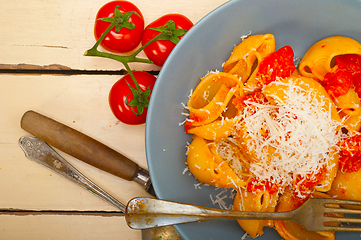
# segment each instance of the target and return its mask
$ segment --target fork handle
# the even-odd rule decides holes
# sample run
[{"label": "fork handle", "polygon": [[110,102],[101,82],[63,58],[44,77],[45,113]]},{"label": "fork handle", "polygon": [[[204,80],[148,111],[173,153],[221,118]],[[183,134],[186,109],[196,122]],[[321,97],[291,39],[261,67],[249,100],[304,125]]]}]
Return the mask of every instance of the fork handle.
[{"label": "fork handle", "polygon": [[91,192],[110,204],[116,207],[124,213],[125,211],[125,205],[120,202],[85,176],[68,162],[63,158],[53,149],[47,144],[38,138],[25,136],[20,138],[19,143],[21,147],[24,151],[27,157],[32,160],[39,163],[63,176],[68,179]]},{"label": "fork handle", "polygon": [[238,219],[247,220],[293,220],[294,211],[282,212],[252,212],[228,210],[211,208],[195,205],[149,198],[134,198],[127,204],[125,215],[128,226],[134,229],[144,229],[162,226],[193,222],[197,222],[213,220],[234,220]]}]

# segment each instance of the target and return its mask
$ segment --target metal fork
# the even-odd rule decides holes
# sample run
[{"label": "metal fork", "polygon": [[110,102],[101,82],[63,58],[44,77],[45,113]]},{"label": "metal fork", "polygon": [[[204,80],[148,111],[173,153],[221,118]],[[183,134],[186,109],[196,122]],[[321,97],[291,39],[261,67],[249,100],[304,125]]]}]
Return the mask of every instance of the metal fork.
[{"label": "metal fork", "polygon": [[[234,219],[251,220],[291,220],[296,221],[304,226],[309,231],[361,231],[361,227],[351,226],[338,226],[338,223],[361,223],[361,216],[355,217],[333,217],[336,213],[347,214],[361,214],[361,210],[345,208],[345,205],[361,206],[361,201],[355,201],[335,199],[311,198],[306,201],[298,208],[294,210],[286,212],[251,212],[228,210],[212,208],[157,199],[145,198],[135,198],[128,202],[126,209],[126,220],[128,225],[134,229],[142,229],[192,222],[201,222],[211,220],[230,220]],[[327,223],[337,223],[331,226]]]}]

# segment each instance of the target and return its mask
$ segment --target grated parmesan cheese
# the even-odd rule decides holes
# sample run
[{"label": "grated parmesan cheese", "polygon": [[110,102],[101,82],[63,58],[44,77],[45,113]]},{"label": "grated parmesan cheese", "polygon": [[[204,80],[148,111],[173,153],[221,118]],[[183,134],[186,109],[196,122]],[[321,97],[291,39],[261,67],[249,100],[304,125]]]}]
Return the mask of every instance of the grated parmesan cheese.
[{"label": "grated parmesan cheese", "polygon": [[340,137],[339,131],[340,123],[331,119],[331,104],[326,112],[323,107],[326,103],[325,99],[321,98],[315,98],[315,93],[311,91],[306,91],[297,85],[291,80],[287,82],[274,81],[270,84],[287,85],[284,89],[285,101],[283,101],[276,96],[271,96],[277,104],[273,105],[268,102],[263,104],[245,100],[246,106],[243,113],[243,117],[238,126],[239,129],[244,126],[247,131],[246,142],[246,149],[257,159],[250,163],[250,171],[257,179],[290,185],[297,175],[303,177],[309,174],[316,174],[323,167],[332,167],[327,166],[331,149],[336,147]]}]

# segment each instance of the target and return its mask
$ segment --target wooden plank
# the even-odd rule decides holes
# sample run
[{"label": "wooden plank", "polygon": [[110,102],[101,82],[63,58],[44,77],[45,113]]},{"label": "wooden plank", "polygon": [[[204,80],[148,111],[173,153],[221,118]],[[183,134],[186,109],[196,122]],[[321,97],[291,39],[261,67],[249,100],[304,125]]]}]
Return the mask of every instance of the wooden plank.
[{"label": "wooden plank", "polygon": [[65,240],[63,239],[72,240],[97,240],[101,239],[112,240],[141,240],[141,231],[129,229],[123,217],[98,217],[66,216],[28,216],[24,217],[12,216],[0,216],[0,239],[33,240]]},{"label": "wooden plank", "polygon": [[[45,172],[45,177],[49,175],[46,170],[27,160],[18,145],[18,139],[23,135],[30,135],[19,127],[21,117],[26,111],[31,109],[55,119],[80,131],[100,141],[137,162],[141,166],[146,168],[144,133],[145,125],[134,126],[122,124],[112,114],[108,105],[108,93],[111,86],[120,77],[114,76],[36,76],[21,76],[3,75],[0,82],[0,97],[1,101],[0,112],[7,114],[0,118],[0,148],[0,158],[5,158],[9,163],[1,168],[4,175],[11,177],[14,171],[20,174],[27,173],[36,181],[32,186],[43,183],[48,184],[43,180],[37,179],[38,174],[34,174],[28,169]],[[101,174],[100,182],[121,184],[116,177],[109,176],[108,180],[102,179],[108,174],[81,162],[75,161],[69,156],[62,153],[67,159],[91,174]],[[0,181],[1,186],[9,181]],[[122,201],[128,200],[134,193]],[[4,159],[0,164],[6,164]],[[96,81],[99,77],[102,81]],[[0,207],[8,207],[1,204]],[[5,200],[0,198],[0,202]]]},{"label": "wooden plank", "polygon": [[[132,159],[146,169],[144,138],[144,125],[136,126],[131,126],[120,123],[112,114],[108,106],[107,98],[109,89],[120,76],[91,76],[83,75],[71,76],[25,75],[2,75],[0,82],[0,99],[2,103],[0,107],[0,188],[2,192],[0,200],[0,208],[11,208],[41,210],[98,210],[113,211],[117,209],[56,173],[26,158],[17,141],[22,135],[30,135],[19,127],[20,118],[27,110],[32,109],[55,119],[95,138]],[[125,231],[125,236],[129,235],[129,239],[139,239],[140,233],[128,228],[122,217],[113,217],[109,218],[82,216],[28,216],[24,217],[0,215],[0,239],[80,239],[67,237],[71,232],[84,234],[84,239],[99,239],[99,234],[103,234],[111,239],[119,239],[120,230]],[[149,196],[138,184],[124,180],[97,169],[66,154],[58,151],[68,161],[84,174],[119,200],[124,203],[137,196]],[[46,228],[51,229],[42,231],[40,226],[47,221]],[[56,226],[63,230],[56,231]],[[115,233],[111,237],[108,232]],[[100,231],[98,235],[93,232]],[[65,231],[68,227],[70,232]]]},{"label": "wooden plank", "polygon": [[[59,0],[48,1],[38,0],[29,1],[23,0],[15,0],[11,1],[3,1],[0,10],[0,43],[1,41],[0,50],[1,54],[0,59],[1,64],[17,64],[22,63],[42,66],[52,64],[56,64],[75,69],[86,69],[117,70],[123,68],[121,64],[112,60],[93,57],[86,57],[82,55],[86,50],[92,47],[95,42],[93,34],[93,27],[96,14],[98,9],[107,2],[103,0],[85,1]],[[167,13],[181,13],[187,16],[195,23],[208,13],[226,1],[224,0],[200,0],[194,1],[172,0],[172,2],[165,0],[134,0],[133,2],[140,8],[144,16],[146,24]],[[160,68],[147,64],[135,64],[131,66],[135,69],[158,70]],[[140,56],[144,56],[142,52]]]},{"label": "wooden plank", "polygon": [[[120,123],[112,114],[108,105],[108,94],[111,87],[125,72],[113,72],[123,69],[122,65],[112,60],[83,56],[84,52],[94,44],[93,27],[96,11],[108,1],[95,0],[91,1],[55,0],[50,1],[38,0],[28,1],[22,0],[2,1],[0,24],[0,69],[30,69],[43,71],[21,74],[0,74],[0,162],[0,188],[2,192],[0,200],[0,209],[11,208],[31,210],[74,211],[117,211],[115,208],[92,194],[46,168],[26,158],[18,143],[20,137],[29,134],[20,128],[20,117],[28,110],[34,110],[72,127],[104,143],[135,161],[143,168],[147,168],[145,153],[144,133],[145,125],[131,126]],[[0,214],[0,239],[141,239],[141,232],[130,229],[126,224],[124,217],[49,215],[34,215],[20,216]],[[227,0],[200,0],[194,1],[170,0],[132,0],[142,11],[146,24],[167,13],[180,13],[186,15],[195,23],[212,10]],[[150,196],[138,184],[118,178],[80,161],[58,150],[63,157],[84,174],[124,204],[136,196]],[[138,64],[130,66],[134,69],[159,71],[159,68],[152,65]],[[66,75],[54,75],[53,70],[69,71],[74,70],[80,71]],[[100,71],[114,71],[107,75]]]}]

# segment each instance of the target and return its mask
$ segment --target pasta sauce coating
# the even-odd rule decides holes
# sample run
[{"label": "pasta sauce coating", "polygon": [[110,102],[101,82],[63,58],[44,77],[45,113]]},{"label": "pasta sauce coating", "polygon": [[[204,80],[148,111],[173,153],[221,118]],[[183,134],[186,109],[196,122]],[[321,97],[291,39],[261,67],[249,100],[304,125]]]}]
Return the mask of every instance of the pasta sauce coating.
[{"label": "pasta sauce coating", "polygon": [[361,134],[357,134],[340,142],[341,154],[339,162],[341,172],[349,172],[347,173],[355,172],[359,171],[361,167]]},{"label": "pasta sauce coating", "polygon": [[354,88],[359,97],[361,93],[361,56],[356,54],[347,54],[345,55],[341,55],[335,57],[336,64],[332,71],[328,72],[324,77],[323,83],[325,84],[325,88],[329,94],[331,96],[336,98],[347,93],[351,87],[355,87]]},{"label": "pasta sauce coating", "polygon": [[[361,93],[361,45],[353,39],[342,37],[332,37],[317,42],[305,55],[300,65],[298,73],[293,62],[294,54],[290,45],[276,50],[274,36],[269,34],[248,37],[235,47],[231,55],[224,65],[224,72],[211,72],[203,78],[186,105],[190,115],[185,125],[186,132],[194,135],[188,151],[187,162],[189,169],[200,182],[216,186],[237,189],[237,194],[234,200],[234,209],[245,211],[288,211],[296,208],[310,197],[328,197],[333,196],[361,200],[361,188],[357,196],[345,182],[350,173],[361,174],[361,133],[356,133],[361,127],[361,115],[359,94]],[[335,239],[335,232],[309,232],[296,224],[281,221],[239,220],[241,226],[252,238],[263,234],[263,227],[274,227],[284,239]],[[212,96],[207,95],[207,86],[214,86]]]}]

